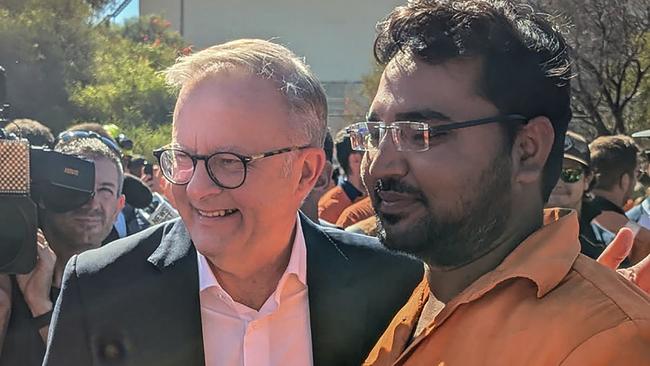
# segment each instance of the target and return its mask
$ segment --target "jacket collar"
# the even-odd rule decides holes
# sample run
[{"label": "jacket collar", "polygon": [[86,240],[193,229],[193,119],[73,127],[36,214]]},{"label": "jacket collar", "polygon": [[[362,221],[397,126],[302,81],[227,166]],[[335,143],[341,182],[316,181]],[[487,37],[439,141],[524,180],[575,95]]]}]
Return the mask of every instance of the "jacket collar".
[{"label": "jacket collar", "polygon": [[195,252],[189,233],[181,219],[177,219],[170,222],[165,228],[159,245],[155,251],[149,256],[148,261],[161,270],[171,267],[174,263],[190,254]]},{"label": "jacket collar", "polygon": [[359,336],[365,333],[367,310],[367,300],[354,284],[356,264],[351,261],[344,248],[328,235],[326,230],[318,226],[301,213],[301,221],[307,249],[307,277],[310,311],[313,358],[315,365],[327,365],[340,363],[340,360],[353,358],[366,351],[363,347],[363,339]]},{"label": "jacket collar", "polygon": [[[362,339],[357,335],[365,333],[367,299],[359,295],[359,291],[353,284],[355,267],[343,248],[321,228],[300,212],[300,220],[307,250],[307,277],[312,345],[314,365],[332,364],[331,360],[340,360],[342,355],[355,355],[363,350]],[[168,224],[164,231],[160,244],[147,260],[162,271],[172,268],[182,259],[196,252],[187,229],[181,220],[177,219]],[[192,258],[193,270],[197,278],[198,267],[196,258]],[[347,330],[343,334],[340,330],[342,325]],[[196,282],[196,293],[198,294],[198,278]]]}]

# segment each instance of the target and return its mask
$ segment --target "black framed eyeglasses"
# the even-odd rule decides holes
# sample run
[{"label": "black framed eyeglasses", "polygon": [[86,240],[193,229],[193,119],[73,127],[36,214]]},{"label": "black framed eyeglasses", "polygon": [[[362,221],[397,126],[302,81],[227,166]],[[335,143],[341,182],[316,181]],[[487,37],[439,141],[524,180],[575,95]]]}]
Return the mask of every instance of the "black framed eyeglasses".
[{"label": "black framed eyeglasses", "polygon": [[154,151],[153,154],[157,159],[163,176],[171,183],[177,185],[184,185],[189,183],[194,173],[198,161],[203,161],[209,176],[216,185],[222,188],[229,189],[234,189],[243,185],[247,176],[247,168],[250,163],[263,158],[307,148],[308,146],[295,146],[265,152],[249,156],[239,154],[232,152],[218,152],[208,155],[193,155],[180,149],[172,147],[166,148],[161,148]]},{"label": "black framed eyeglasses", "polygon": [[378,149],[380,143],[389,131],[391,131],[392,140],[398,151],[414,151],[418,152],[427,151],[430,147],[431,142],[434,138],[453,130],[471,127],[490,123],[505,122],[525,122],[529,119],[521,115],[512,114],[514,115],[503,115],[465,121],[432,126],[424,122],[398,121],[390,123],[382,122],[361,122],[355,123],[347,127],[346,131],[350,136],[352,148],[358,151],[370,151]]},{"label": "black framed eyeglasses", "polygon": [[580,181],[584,175],[584,170],[580,168],[563,168],[561,171],[560,178],[563,182],[571,184]]},{"label": "black framed eyeglasses", "polygon": [[92,131],[76,130],[78,131],[65,131],[59,134],[56,141],[66,143],[76,139],[88,138],[92,138],[97,139],[103,142],[105,146],[106,146],[120,158],[122,157],[122,152],[118,145],[112,140]]}]

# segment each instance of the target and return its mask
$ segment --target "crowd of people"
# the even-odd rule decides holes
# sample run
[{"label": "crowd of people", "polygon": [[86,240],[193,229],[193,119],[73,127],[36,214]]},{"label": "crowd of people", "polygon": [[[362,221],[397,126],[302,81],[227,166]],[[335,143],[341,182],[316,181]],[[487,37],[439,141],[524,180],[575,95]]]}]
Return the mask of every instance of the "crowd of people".
[{"label": "crowd of people", "polygon": [[283,46],[264,40],[244,39],[219,44],[181,58],[164,73],[169,86],[178,89],[171,143],[153,152],[156,162],[128,153],[126,138],[113,126],[89,123],[75,125],[55,137],[44,124],[30,120],[14,120],[5,129],[38,145],[93,161],[95,170],[94,196],[82,206],[67,212],[40,211],[36,267],[28,274],[0,275],[0,366],[59,365],[636,365],[650,364],[650,208],[650,166],[642,141],[626,136],[603,136],[590,141],[568,128],[572,117],[570,101],[571,58],[562,34],[543,16],[512,1],[472,0],[415,0],[394,9],[379,25],[373,53],[385,70],[365,121],[354,123],[332,136],[327,128],[326,92],[302,59]]}]

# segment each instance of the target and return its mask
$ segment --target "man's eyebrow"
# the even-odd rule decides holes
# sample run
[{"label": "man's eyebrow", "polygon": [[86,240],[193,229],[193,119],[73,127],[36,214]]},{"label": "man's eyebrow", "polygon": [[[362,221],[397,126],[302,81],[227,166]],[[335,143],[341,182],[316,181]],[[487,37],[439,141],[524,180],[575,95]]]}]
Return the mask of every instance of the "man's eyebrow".
[{"label": "man's eyebrow", "polygon": [[430,120],[445,121],[451,121],[450,117],[441,112],[429,109],[420,110],[398,113],[396,114],[395,119],[397,121],[409,121],[422,122]]},{"label": "man's eyebrow", "polygon": [[99,184],[100,188],[108,187],[111,188],[116,188],[117,186],[117,185],[111,182],[102,182]]},{"label": "man's eyebrow", "polygon": [[[240,146],[232,145],[223,145],[211,150],[211,153],[220,152],[233,152],[243,154],[242,150],[243,150]],[[196,153],[195,149],[184,146],[178,143],[173,142],[164,147],[169,148],[177,149],[183,151],[187,153],[194,154]]]}]

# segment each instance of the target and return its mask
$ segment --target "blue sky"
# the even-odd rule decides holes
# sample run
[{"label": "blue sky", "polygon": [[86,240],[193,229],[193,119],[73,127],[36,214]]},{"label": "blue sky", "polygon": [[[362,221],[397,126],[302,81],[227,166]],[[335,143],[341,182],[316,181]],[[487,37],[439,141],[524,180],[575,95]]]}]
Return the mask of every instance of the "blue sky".
[{"label": "blue sky", "polygon": [[126,8],[121,12],[119,16],[116,17],[115,22],[120,23],[121,23],[126,19],[139,15],[139,0],[132,0]]}]

